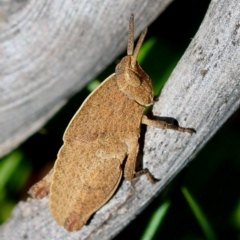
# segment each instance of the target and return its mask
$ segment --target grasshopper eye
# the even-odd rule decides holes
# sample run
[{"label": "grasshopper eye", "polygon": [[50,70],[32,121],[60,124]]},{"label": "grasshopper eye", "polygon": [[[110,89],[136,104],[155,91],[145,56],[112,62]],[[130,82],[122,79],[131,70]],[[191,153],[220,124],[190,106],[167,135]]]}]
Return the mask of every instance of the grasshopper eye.
[{"label": "grasshopper eye", "polygon": [[140,78],[139,74],[138,74],[133,71],[129,69],[129,71],[125,72],[125,78],[127,82],[130,86],[137,87],[139,87],[140,86],[142,82]]}]

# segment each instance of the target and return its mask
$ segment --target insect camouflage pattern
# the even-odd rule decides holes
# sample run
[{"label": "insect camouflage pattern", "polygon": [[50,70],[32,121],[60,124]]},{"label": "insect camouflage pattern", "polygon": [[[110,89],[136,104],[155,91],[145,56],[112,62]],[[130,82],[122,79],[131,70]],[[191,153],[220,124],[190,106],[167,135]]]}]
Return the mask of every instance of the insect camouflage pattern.
[{"label": "insect camouflage pattern", "polygon": [[118,186],[122,176],[126,179],[130,180],[143,174],[146,174],[149,180],[154,184],[154,179],[147,168],[135,173],[135,167],[138,150],[138,140],[140,136],[140,130],[141,124],[149,125],[164,129],[172,129],[192,134],[193,130],[189,128],[184,128],[169,124],[163,121],[149,119],[143,113],[145,107],[153,104],[153,90],[151,80],[137,62],[137,56],[147,31],[147,28],[143,31],[134,50],[134,19],[132,14],[129,23],[129,30],[127,54],[116,67],[115,73],[110,76],[93,92],[89,95],[71,120],[64,134],[63,139],[64,143],[58,153],[54,168],[40,181],[30,188],[29,193],[33,198],[39,199],[44,197],[49,194],[49,204],[51,213],[59,225],[63,226],[69,231],[74,231],[80,229],[87,222],[91,215],[110,199]]}]

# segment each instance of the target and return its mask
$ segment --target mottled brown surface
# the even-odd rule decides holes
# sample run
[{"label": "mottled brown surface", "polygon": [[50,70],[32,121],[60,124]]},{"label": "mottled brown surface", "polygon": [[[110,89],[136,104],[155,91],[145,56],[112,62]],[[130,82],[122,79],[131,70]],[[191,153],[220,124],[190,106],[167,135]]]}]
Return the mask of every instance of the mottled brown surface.
[{"label": "mottled brown surface", "polygon": [[[133,53],[133,14],[130,19],[129,44],[128,51],[130,55],[126,57],[120,62],[116,68],[116,73],[112,75],[101,84],[84,102],[69,124],[64,134],[64,144],[60,150],[51,177],[47,177],[32,187],[29,192],[33,197],[37,197],[47,195],[48,191],[44,189],[50,189],[50,209],[52,214],[58,223],[70,231],[80,229],[94,212],[106,202],[113,194],[121,180],[123,168],[122,167],[124,159],[129,155],[127,159],[125,175],[130,181],[134,176],[136,159],[138,148],[138,139],[140,135],[140,126],[144,108],[140,103],[146,106],[153,103],[153,92],[151,80],[136,62],[137,52]],[[139,41],[140,46],[147,31],[145,31]],[[50,180],[46,182],[46,178]]]},{"label": "mottled brown surface", "polygon": [[[69,230],[75,230],[80,228],[96,210],[100,207],[112,196],[116,189],[122,176],[122,165],[125,158],[138,144],[138,139],[140,132],[141,117],[144,108],[132,100],[131,100],[120,91],[117,85],[116,76],[112,75],[92,94],[85,101],[70,123],[64,135],[64,145],[58,154],[58,158],[54,167],[54,174],[50,191],[50,208],[53,215],[59,224],[64,226]],[[135,171],[131,169],[131,172]]]}]

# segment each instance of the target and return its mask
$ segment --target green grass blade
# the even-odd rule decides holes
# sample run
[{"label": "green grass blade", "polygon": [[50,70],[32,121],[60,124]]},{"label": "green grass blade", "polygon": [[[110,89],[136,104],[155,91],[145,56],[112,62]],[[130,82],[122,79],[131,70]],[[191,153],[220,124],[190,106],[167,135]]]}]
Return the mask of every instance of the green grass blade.
[{"label": "green grass blade", "polygon": [[95,90],[101,83],[98,79],[96,79],[92,80],[89,84],[88,82],[87,88],[89,92],[91,92]]},{"label": "green grass blade", "polygon": [[161,224],[168,210],[170,205],[170,201],[167,201],[161,205],[155,212],[152,216],[144,233],[142,237],[141,236],[141,240],[149,240],[153,239],[153,238]]},{"label": "green grass blade", "polygon": [[185,187],[181,187],[183,188],[181,189],[183,194],[195,216],[205,235],[206,239],[211,240],[216,240],[217,238],[207,218],[204,214],[202,210],[196,201]]},{"label": "green grass blade", "polygon": [[8,181],[19,164],[22,159],[22,155],[21,152],[17,151],[15,151],[13,152],[1,160],[0,165],[0,192],[4,191],[3,190],[3,189]]},{"label": "green grass blade", "polygon": [[149,39],[145,42],[143,44],[139,52],[137,59],[140,65],[141,65],[144,60],[149,52],[153,47],[156,44],[157,40],[157,39],[153,37]]},{"label": "green grass blade", "polygon": [[236,208],[235,206],[231,217],[231,222],[234,227],[240,231],[240,200],[239,199],[237,203],[236,204]]}]

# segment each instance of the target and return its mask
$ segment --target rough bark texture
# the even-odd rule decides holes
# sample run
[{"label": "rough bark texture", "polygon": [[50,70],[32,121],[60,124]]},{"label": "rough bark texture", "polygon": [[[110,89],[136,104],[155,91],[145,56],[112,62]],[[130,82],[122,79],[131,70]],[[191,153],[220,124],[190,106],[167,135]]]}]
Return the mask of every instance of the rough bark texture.
[{"label": "rough bark texture", "polygon": [[0,4],[0,121],[1,125],[0,144],[0,157],[9,152],[37,130],[75,93],[88,81],[95,76],[108,64],[112,62],[126,47],[128,24],[128,20],[131,13],[135,13],[136,36],[165,9],[172,0],[138,0],[123,0],[113,1],[109,0],[99,1],[79,1],[48,0],[16,1],[10,0]]},{"label": "rough bark texture", "polygon": [[182,126],[193,127],[198,132],[192,136],[169,130],[161,130],[149,127],[145,137],[145,143],[143,160],[145,165],[156,177],[162,180],[156,184],[152,186],[144,176],[133,181],[134,189],[129,182],[125,181],[112,199],[96,213],[88,226],[84,226],[79,232],[67,233],[64,229],[57,226],[50,215],[48,207],[48,200],[31,200],[27,202],[22,202],[16,207],[10,220],[0,228],[0,239],[110,239],[143,209],[153,196],[157,194],[194,156],[228,118],[239,107],[240,101],[240,16],[240,2],[236,0],[213,0],[199,30],[169,79],[162,92],[159,100],[154,106],[153,111],[156,116],[168,116],[176,118]]}]

